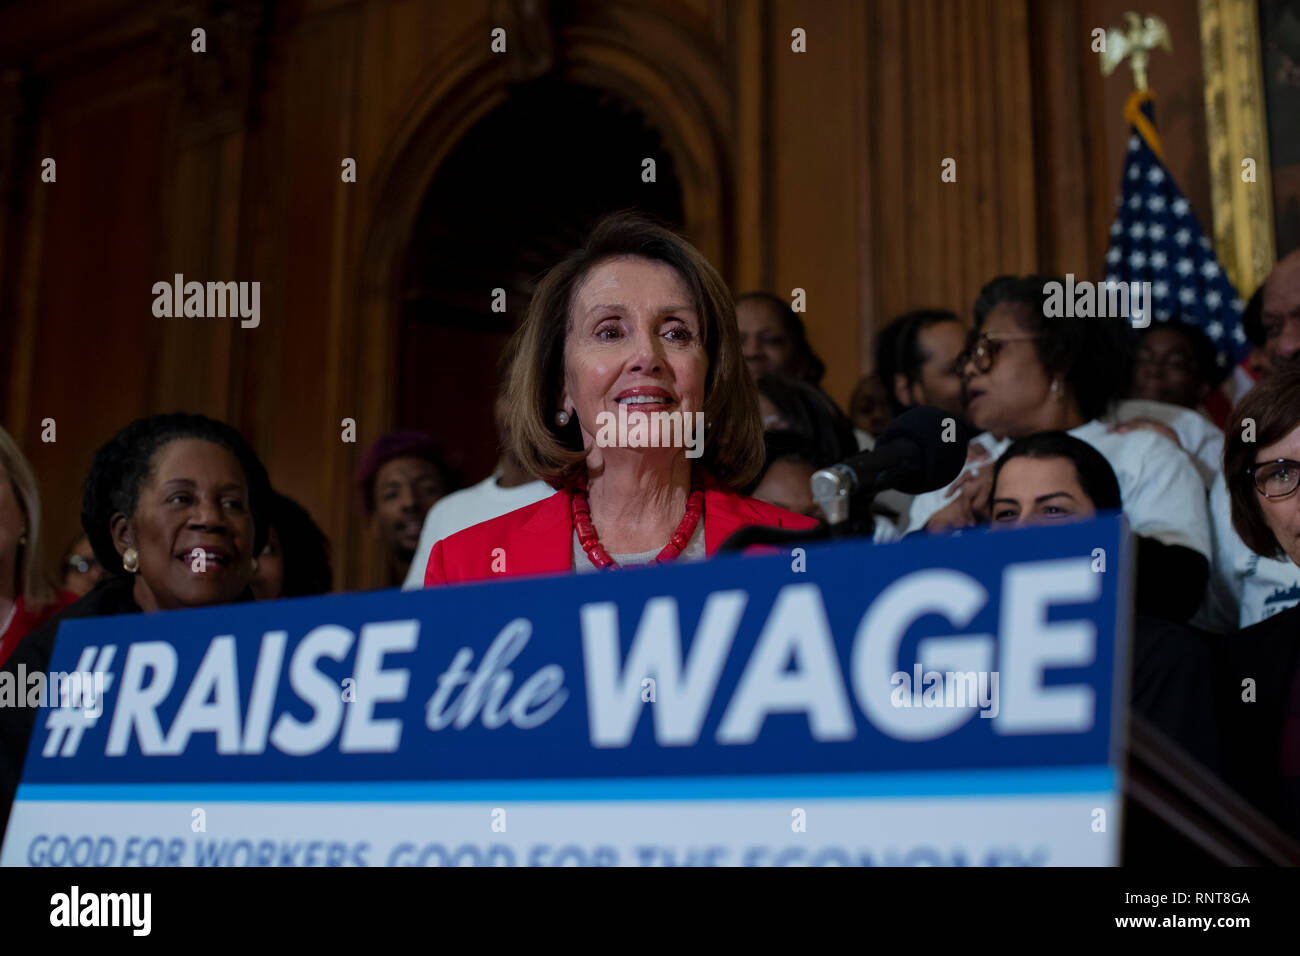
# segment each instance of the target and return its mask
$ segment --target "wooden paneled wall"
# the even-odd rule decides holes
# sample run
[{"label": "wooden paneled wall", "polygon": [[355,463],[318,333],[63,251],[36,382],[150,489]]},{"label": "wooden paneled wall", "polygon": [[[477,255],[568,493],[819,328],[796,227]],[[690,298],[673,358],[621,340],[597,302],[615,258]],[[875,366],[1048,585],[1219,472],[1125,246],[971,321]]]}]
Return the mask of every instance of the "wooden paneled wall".
[{"label": "wooden paneled wall", "polygon": [[[895,313],[926,304],[965,312],[982,282],[1003,271],[1099,272],[1127,133],[1121,114],[1128,76],[1102,81],[1088,46],[1092,27],[1114,24],[1128,4],[1119,0],[592,0],[523,3],[517,0],[305,0],[275,4],[28,0],[0,8],[0,362],[2,419],[41,475],[54,550],[76,529],[80,484],[94,448],[133,416],[182,408],[223,416],[240,426],[263,456],[276,483],[307,506],[331,537],[341,586],[377,584],[380,567],[358,516],[349,478],[365,443],[396,425],[397,291],[410,224],[441,160],[464,132],[539,70],[607,89],[641,111],[663,134],[682,182],[688,232],[737,289],[805,290],[810,338],[828,363],[827,389],[842,402],[870,363],[873,331]],[[1170,24],[1177,55],[1156,54],[1152,74],[1169,163],[1198,211],[1209,209],[1195,0],[1148,0]],[[154,318],[150,286],[178,272],[194,278],[261,281],[261,326],[243,330],[235,320]],[[491,53],[489,30],[508,24],[510,53]],[[190,52],[190,30],[207,29],[207,53]],[[358,445],[341,442],[341,419],[357,421]],[[57,183],[40,182],[40,160],[57,160]],[[357,159],[357,183],[340,182],[343,158]],[[42,419],[57,420],[57,443],[41,442]],[[941,182],[943,159],[956,160],[956,183]],[[791,51],[792,30],[805,30],[807,53]],[[492,382],[466,401],[491,401]]]}]

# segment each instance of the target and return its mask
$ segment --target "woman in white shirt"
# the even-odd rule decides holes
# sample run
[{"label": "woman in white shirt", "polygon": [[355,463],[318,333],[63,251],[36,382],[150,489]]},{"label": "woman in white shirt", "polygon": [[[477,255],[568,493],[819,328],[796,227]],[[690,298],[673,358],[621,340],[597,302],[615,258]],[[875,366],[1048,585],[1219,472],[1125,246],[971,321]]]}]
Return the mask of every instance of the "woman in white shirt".
[{"label": "woman in white shirt", "polygon": [[916,497],[910,511],[909,530],[944,531],[986,522],[993,463],[1014,439],[1045,431],[1065,431],[1091,445],[1108,460],[1120,484],[1124,512],[1136,534],[1160,543],[1167,575],[1188,597],[1190,616],[1199,602],[1208,577],[1211,548],[1205,488],[1192,461],[1175,443],[1148,430],[1119,433],[1102,420],[1110,403],[1127,384],[1123,326],[1115,319],[1048,317],[1043,314],[1044,286],[1053,279],[1038,277],[1000,277],[986,285],[975,305],[975,328],[964,361],[968,421],[986,431],[972,441],[967,467],[948,488]]}]

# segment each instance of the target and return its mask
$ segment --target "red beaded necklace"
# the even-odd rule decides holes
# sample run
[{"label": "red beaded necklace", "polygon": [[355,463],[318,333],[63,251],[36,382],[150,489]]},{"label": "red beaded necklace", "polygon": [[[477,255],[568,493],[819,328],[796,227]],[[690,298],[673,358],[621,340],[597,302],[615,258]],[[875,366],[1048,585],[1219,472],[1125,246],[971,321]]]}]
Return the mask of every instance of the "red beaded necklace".
[{"label": "red beaded necklace", "polygon": [[[587,496],[587,480],[585,474],[580,474],[575,481],[571,497],[571,510],[573,523],[580,545],[593,565],[599,569],[618,566],[600,542],[591,519],[589,502]],[[695,531],[703,512],[704,492],[692,483],[684,515],[668,544],[663,548],[652,563],[659,564],[675,560],[686,547]]]}]

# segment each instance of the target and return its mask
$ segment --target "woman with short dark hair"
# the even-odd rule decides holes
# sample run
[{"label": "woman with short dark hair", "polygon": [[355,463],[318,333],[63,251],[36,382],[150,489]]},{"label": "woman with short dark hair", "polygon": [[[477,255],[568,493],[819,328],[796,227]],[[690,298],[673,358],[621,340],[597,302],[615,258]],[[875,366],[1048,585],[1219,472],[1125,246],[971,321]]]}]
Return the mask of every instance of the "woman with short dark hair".
[{"label": "woman with short dark hair", "polygon": [[329,592],[333,588],[329,541],[304,507],[288,496],[273,491],[271,501],[267,541],[259,555],[251,587],[255,598],[262,600],[316,595]]},{"label": "woman with short dark hair", "polygon": [[731,296],[717,271],[685,239],[641,217],[625,213],[603,219],[584,246],[551,270],[538,286],[521,327],[508,388],[508,436],[523,467],[560,490],[544,500],[454,534],[434,545],[425,574],[425,586],[501,576],[579,571],[703,558],[714,553],[729,534],[750,524],[805,528],[816,522],[739,494],[762,466],[763,444],[756,389],[744,363]]},{"label": "woman with short dark hair", "polygon": [[1146,430],[1119,432],[1101,418],[1128,382],[1124,327],[1118,319],[1046,316],[1044,306],[1053,278],[1002,276],[985,285],[974,306],[975,326],[963,361],[967,399],[967,421],[985,432],[971,441],[971,453],[963,473],[945,489],[917,496],[912,503],[908,530],[942,531],[987,521],[993,462],[1016,439],[1044,431],[1063,431],[1089,444],[1105,457],[1115,474],[1123,496],[1123,510],[1136,534],[1164,544],[1168,579],[1176,582],[1194,613],[1209,580],[1210,533],[1204,485],[1191,459],[1172,441]]},{"label": "woman with short dark hair", "polygon": [[257,555],[265,544],[271,491],[265,468],[235,428],[202,415],[178,413],[152,416],[129,423],[96,452],[83,489],[82,523],[97,559],[111,574],[110,582],[137,611],[150,611],[228,603],[245,597]]},{"label": "woman with short dark hair", "polygon": [[[1015,441],[998,459],[993,468],[990,513],[994,526],[1014,526],[1091,518],[1099,510],[1120,510],[1122,502],[1118,481],[1106,459],[1090,445],[1064,432],[1038,433]],[[1013,484],[1019,493],[1012,493]]]},{"label": "woman with short dark hair", "polygon": [[[10,672],[24,666],[28,674],[48,669],[60,624],[67,619],[170,610],[252,600],[250,585],[257,555],[265,544],[270,486],[261,461],[233,427],[201,415],[168,414],[139,419],[126,426],[97,451],[83,489],[82,523],[97,559],[110,574],[88,594],[24,638],[3,668]],[[0,708],[0,816],[6,816],[21,769],[36,715],[34,708]]]},{"label": "woman with short dark hair", "polygon": [[166,610],[252,600],[249,584],[268,531],[269,481],[260,460],[234,428],[205,416],[179,413],[141,418],[126,426],[96,452],[83,488],[82,524],[98,562],[109,574],[89,593],[21,642],[10,664],[22,660],[30,671],[46,666],[62,619]]},{"label": "woman with short dark hair", "polygon": [[[1292,449],[1287,438],[1300,427],[1300,369],[1284,368],[1255,386],[1235,409],[1231,423],[1225,435],[1224,470],[1230,498],[1233,527],[1247,547],[1262,557],[1290,559],[1300,566],[1300,522],[1296,520],[1300,497],[1294,494],[1300,468],[1294,462],[1300,455],[1285,457]],[[1290,526],[1295,521],[1296,533]]]},{"label": "woman with short dark hair", "polygon": [[790,431],[798,435],[819,468],[845,460],[857,452],[858,444],[850,420],[826,393],[817,386],[787,376],[765,375],[756,381],[760,399],[760,412],[764,414],[765,432]]},{"label": "woman with short dark hair", "polygon": [[[1168,579],[1168,548],[1153,539],[1138,537],[1134,594],[1133,644],[1130,695],[1133,707],[1210,768],[1218,767],[1218,731],[1210,703],[1213,695],[1211,655],[1207,635],[1180,624],[1196,607],[1187,597],[1181,581]],[[1015,440],[993,465],[992,528],[1013,528],[1088,521],[1102,511],[1121,511],[1123,503],[1119,483],[1107,459],[1087,443],[1062,431],[1039,433]]]},{"label": "woman with short dark hair", "polygon": [[[1051,424],[1074,427],[1103,416],[1110,402],[1121,395],[1129,383],[1129,361],[1124,327],[1118,320],[1044,315],[1045,287],[1061,280],[1045,276],[1000,276],[983,286],[973,306],[974,328],[964,355],[968,413],[975,425],[1012,437],[1050,429]],[[1012,390],[1001,366],[1023,373],[1022,388]]]},{"label": "woman with short dark hair", "polygon": [[751,374],[755,379],[768,374],[787,375],[819,386],[826,367],[809,344],[804,323],[785,300],[769,292],[751,291],[738,296],[735,301],[735,309],[740,335],[741,350]]},{"label": "woman with short dark hair", "polygon": [[[1227,747],[1225,751],[1225,776],[1248,798],[1296,836],[1300,838],[1300,607],[1291,607],[1224,640],[1225,665],[1220,688]],[[1235,409],[1225,436],[1223,468],[1230,497],[1232,524],[1247,547],[1263,558],[1284,558],[1300,566],[1300,408],[1300,368],[1283,367],[1255,386]]]}]

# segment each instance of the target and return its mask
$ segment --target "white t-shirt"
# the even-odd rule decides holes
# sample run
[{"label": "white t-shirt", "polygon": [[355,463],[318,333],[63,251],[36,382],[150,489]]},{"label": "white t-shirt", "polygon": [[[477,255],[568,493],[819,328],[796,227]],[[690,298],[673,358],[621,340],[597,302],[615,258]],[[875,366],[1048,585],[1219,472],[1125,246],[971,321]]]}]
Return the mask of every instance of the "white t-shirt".
[{"label": "white t-shirt", "polygon": [[1300,603],[1300,568],[1288,559],[1263,558],[1249,549],[1233,529],[1226,479],[1221,473],[1211,489],[1209,505],[1214,553],[1210,581],[1204,602],[1190,624],[1215,633],[1229,633],[1259,622]]},{"label": "white t-shirt", "polygon": [[1124,422],[1143,417],[1155,419],[1169,426],[1177,434],[1180,446],[1194,461],[1207,490],[1212,487],[1222,468],[1223,433],[1213,422],[1197,411],[1178,405],[1148,400],[1128,399],[1116,403],[1106,421]]},{"label": "white t-shirt", "polygon": [[497,483],[498,473],[474,485],[452,493],[437,501],[426,515],[416,553],[402,587],[405,591],[423,588],[425,571],[434,545],[440,540],[474,525],[508,513],[548,497],[556,492],[545,481],[536,480],[510,488],[503,488]]},{"label": "white t-shirt", "polygon": [[[1204,486],[1190,457],[1168,439],[1149,430],[1142,430],[1121,434],[1109,432],[1106,422],[1094,420],[1069,431],[1071,435],[1091,445],[1106,458],[1115,473],[1120,489],[1124,512],[1135,534],[1156,539],[1164,544],[1188,547],[1211,560],[1212,549]],[[908,533],[923,528],[933,515],[951,501],[951,484],[946,488],[916,496],[913,500],[908,523]],[[989,459],[964,466],[962,474],[992,466],[1012,442],[1010,438],[999,440],[986,431],[971,441],[989,451]]]}]

